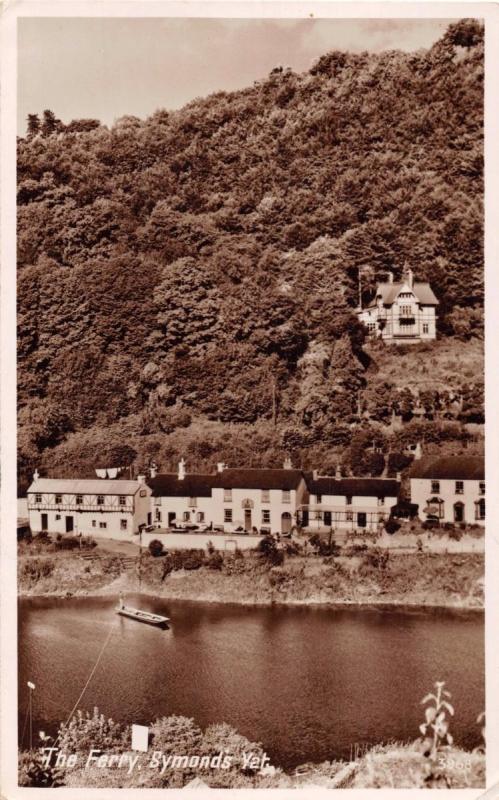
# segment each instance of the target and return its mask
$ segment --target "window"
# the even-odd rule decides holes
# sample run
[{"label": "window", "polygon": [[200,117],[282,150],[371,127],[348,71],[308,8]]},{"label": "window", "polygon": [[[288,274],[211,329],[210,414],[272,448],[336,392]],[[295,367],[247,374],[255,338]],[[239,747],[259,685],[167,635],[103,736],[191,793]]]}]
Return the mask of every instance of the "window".
[{"label": "window", "polygon": [[413,297],[414,295],[410,292],[402,292],[400,293],[399,294],[399,298],[408,299]]},{"label": "window", "polygon": [[463,494],[464,492],[464,482],[462,481],[456,481],[455,484],[455,493],[458,494]]},{"label": "window", "polygon": [[161,505],[162,498],[160,497],[155,497],[154,500],[154,505],[158,506]]},{"label": "window", "polygon": [[126,519],[121,519],[120,522],[120,529],[123,530],[127,530],[128,524],[128,520]]},{"label": "window", "polygon": [[122,506],[126,505],[126,496],[120,495],[118,499],[119,505]]},{"label": "window", "polygon": [[268,509],[263,509],[262,512],[262,524],[270,524],[271,521],[270,516],[270,510]]},{"label": "window", "polygon": [[230,508],[225,508],[224,511],[224,522],[227,523],[232,523],[233,518],[232,515],[232,509]]},{"label": "window", "polygon": [[106,529],[107,527],[107,522],[99,522],[99,528],[102,529]]},{"label": "window", "polygon": [[61,515],[60,514],[56,514],[55,517],[56,520],[60,520],[61,519]]},{"label": "window", "polygon": [[97,505],[103,505],[104,503],[104,496],[102,495],[97,495]]},{"label": "window", "polygon": [[62,504],[62,495],[60,494],[56,494],[55,497],[55,504],[60,505],[58,504]]},{"label": "window", "polygon": [[264,503],[269,503],[270,501],[270,491],[267,489],[263,489],[261,493],[261,502]]},{"label": "window", "polygon": [[440,493],[440,481],[436,480],[432,480],[431,483],[431,493],[438,494]]},{"label": "window", "polygon": [[95,529],[96,525],[96,520],[92,520],[92,527],[94,527]]},{"label": "window", "polygon": [[321,504],[322,502],[322,496],[321,494],[317,494],[316,497],[316,502],[317,504]]},{"label": "window", "polygon": [[205,520],[205,513],[203,512],[198,512],[196,516],[196,519],[198,523],[203,523]]},{"label": "window", "polygon": [[346,521],[349,522],[353,522],[353,512],[349,511],[347,512],[346,513]]},{"label": "window", "polygon": [[376,330],[376,323],[374,322],[368,322],[367,324],[367,328],[370,333],[375,332]]},{"label": "window", "polygon": [[282,493],[282,503],[290,503],[291,501],[291,495],[290,490],[283,490]]},{"label": "window", "polygon": [[485,481],[480,481],[479,486],[479,494],[481,495],[485,495]]},{"label": "window", "polygon": [[76,497],[76,504],[78,505],[82,505],[83,503],[83,497],[81,494],[77,494]]},{"label": "window", "polygon": [[476,505],[476,512],[475,516],[477,520],[484,520],[485,518],[485,498],[481,498],[475,505]]},{"label": "window", "polygon": [[404,317],[412,317],[413,315],[413,311],[412,306],[408,305],[403,305],[401,306],[400,307],[400,315]]},{"label": "window", "polygon": [[346,496],[346,505],[352,505],[352,496]]},{"label": "window", "polygon": [[384,506],[385,504],[385,497],[378,497],[378,501],[377,502],[378,506]]},{"label": "window", "polygon": [[224,489],[224,502],[232,502],[232,490],[230,489]]},{"label": "window", "polygon": [[195,497],[190,497],[188,503],[189,507],[196,507],[197,505],[197,498]]},{"label": "window", "polygon": [[42,496],[40,493],[36,493],[35,496],[35,503],[41,503],[42,501]]},{"label": "window", "polygon": [[422,328],[423,335],[424,334],[428,334],[429,332],[429,324],[427,323],[423,323]]},{"label": "window", "polygon": [[147,491],[145,489],[141,489],[139,495],[140,493],[140,497],[146,497],[147,495]]}]

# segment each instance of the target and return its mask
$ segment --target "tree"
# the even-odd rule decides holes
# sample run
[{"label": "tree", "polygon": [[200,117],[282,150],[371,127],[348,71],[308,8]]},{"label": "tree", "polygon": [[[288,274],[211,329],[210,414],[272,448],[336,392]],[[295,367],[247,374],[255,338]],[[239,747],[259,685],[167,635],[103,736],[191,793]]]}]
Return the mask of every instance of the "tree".
[{"label": "tree", "polygon": [[27,136],[31,138],[36,135],[40,132],[40,120],[38,114],[29,114],[27,120]]},{"label": "tree", "polygon": [[47,109],[43,111],[43,119],[41,125],[41,132],[44,137],[49,136],[61,129],[62,124],[60,120],[56,117],[53,111]]}]

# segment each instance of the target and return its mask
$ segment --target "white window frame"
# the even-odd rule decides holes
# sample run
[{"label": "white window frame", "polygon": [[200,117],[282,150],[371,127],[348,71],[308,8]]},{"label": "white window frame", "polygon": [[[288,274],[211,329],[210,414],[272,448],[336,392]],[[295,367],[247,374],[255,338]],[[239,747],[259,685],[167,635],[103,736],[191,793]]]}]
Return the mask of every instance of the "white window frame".
[{"label": "white window frame", "polygon": [[430,484],[431,482],[430,494],[439,495],[440,493],[440,480],[431,480]]},{"label": "white window frame", "polygon": [[97,505],[104,505],[104,496],[102,495],[97,495],[96,501]]},{"label": "white window frame", "polygon": [[264,503],[269,503],[270,501],[270,490],[268,489],[262,489],[261,492],[261,502]]},{"label": "white window frame", "polygon": [[290,504],[291,502],[291,491],[289,490],[282,490],[282,503],[285,504]]},{"label": "white window frame", "polygon": [[224,503],[228,503],[232,502],[232,489],[224,489]]},{"label": "white window frame", "polygon": [[271,523],[271,514],[270,509],[262,509],[262,525],[270,525]]},{"label": "white window frame", "polygon": [[233,521],[233,512],[232,508],[225,508],[224,511],[224,523],[228,523],[231,524]]}]

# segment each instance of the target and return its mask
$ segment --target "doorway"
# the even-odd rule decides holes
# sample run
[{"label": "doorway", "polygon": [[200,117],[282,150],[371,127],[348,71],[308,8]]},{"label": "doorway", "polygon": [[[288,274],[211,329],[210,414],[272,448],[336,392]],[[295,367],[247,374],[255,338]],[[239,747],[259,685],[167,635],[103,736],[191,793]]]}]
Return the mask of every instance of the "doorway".
[{"label": "doorway", "polygon": [[357,523],[360,528],[365,528],[367,525],[367,514],[364,512],[359,512],[357,516]]},{"label": "doorway", "polygon": [[327,527],[331,527],[332,523],[332,515],[331,511],[325,511],[324,514],[324,525]]},{"label": "doorway", "polygon": [[292,523],[292,518],[290,512],[283,512],[281,516],[281,534],[287,534],[291,531]]},{"label": "doorway", "polygon": [[245,509],[244,516],[244,527],[246,532],[251,532],[252,528],[252,516],[251,509]]},{"label": "doorway", "polygon": [[457,502],[454,506],[454,520],[456,523],[460,523],[464,522],[464,504],[461,502]]},{"label": "doorway", "polygon": [[70,533],[73,532],[74,528],[74,520],[73,516],[66,516],[65,519],[65,527],[66,533]]},{"label": "doorway", "polygon": [[41,516],[41,530],[44,531],[48,531],[48,514],[46,513],[42,513]]},{"label": "doorway", "polygon": [[176,513],[174,512],[168,512],[168,527],[170,528],[175,527]]}]

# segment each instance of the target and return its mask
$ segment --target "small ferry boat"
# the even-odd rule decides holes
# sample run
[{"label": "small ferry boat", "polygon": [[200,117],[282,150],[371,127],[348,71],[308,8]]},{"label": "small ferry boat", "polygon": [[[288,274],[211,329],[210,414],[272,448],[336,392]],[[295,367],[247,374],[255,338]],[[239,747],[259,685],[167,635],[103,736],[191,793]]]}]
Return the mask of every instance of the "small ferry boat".
[{"label": "small ferry boat", "polygon": [[126,606],[123,601],[121,595],[119,604],[116,608],[116,613],[123,616],[142,622],[159,627],[166,628],[171,620],[167,617],[150,612]]}]

